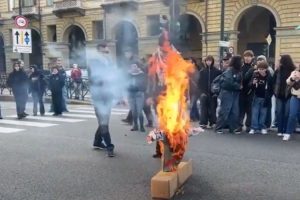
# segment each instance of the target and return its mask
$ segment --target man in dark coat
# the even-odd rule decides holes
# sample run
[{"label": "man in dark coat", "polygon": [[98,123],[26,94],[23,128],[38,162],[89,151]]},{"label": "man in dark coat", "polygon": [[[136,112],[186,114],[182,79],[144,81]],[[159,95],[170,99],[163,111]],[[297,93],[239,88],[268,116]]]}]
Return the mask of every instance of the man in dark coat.
[{"label": "man in dark coat", "polygon": [[20,68],[20,64],[19,62],[15,62],[13,68],[13,72],[10,73],[8,77],[7,84],[12,90],[16,103],[16,107],[18,119],[21,119],[27,116],[28,114],[25,113],[27,98],[28,100],[28,78],[26,74],[23,69]]},{"label": "man in dark coat", "polygon": [[62,103],[63,94],[62,92],[65,82],[64,78],[63,78],[59,72],[59,69],[56,67],[55,66],[52,70],[52,75],[50,76],[49,83],[49,87],[51,91],[52,99],[53,110],[54,112],[53,116],[58,116],[62,115],[63,110],[61,101]]}]

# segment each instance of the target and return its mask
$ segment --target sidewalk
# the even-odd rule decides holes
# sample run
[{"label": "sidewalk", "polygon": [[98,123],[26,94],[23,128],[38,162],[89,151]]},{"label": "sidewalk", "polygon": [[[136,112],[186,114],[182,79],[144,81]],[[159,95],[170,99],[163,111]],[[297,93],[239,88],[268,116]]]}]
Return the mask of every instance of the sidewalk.
[{"label": "sidewalk", "polygon": [[[68,104],[78,104],[87,105],[91,105],[91,100],[89,96],[87,96],[86,95],[85,100],[81,100],[69,99],[67,101]],[[15,101],[13,95],[9,93],[9,92],[6,88],[0,96],[0,101]],[[45,103],[50,103],[51,101],[51,96],[44,96],[44,99]],[[27,101],[32,102],[32,99],[30,94]]]}]

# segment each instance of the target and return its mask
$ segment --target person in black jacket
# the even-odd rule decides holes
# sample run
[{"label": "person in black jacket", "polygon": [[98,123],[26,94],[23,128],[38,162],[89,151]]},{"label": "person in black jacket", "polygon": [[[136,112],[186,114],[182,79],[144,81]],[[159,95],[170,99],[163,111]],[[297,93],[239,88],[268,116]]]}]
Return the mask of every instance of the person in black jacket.
[{"label": "person in black jacket", "polygon": [[230,67],[221,75],[220,82],[221,91],[219,95],[220,101],[221,101],[219,114],[216,125],[216,133],[223,133],[223,129],[228,125],[230,133],[240,133],[235,130],[239,124],[239,98],[240,92],[242,88],[242,77],[241,72],[242,60],[241,56],[233,56],[231,59]]},{"label": "person in black jacket", "polygon": [[65,82],[64,78],[60,75],[59,70],[57,67],[53,67],[52,71],[52,75],[50,76],[49,83],[49,87],[51,91],[52,97],[52,101],[53,109],[54,113],[53,116],[57,116],[62,115],[63,110],[62,106],[62,102],[63,94],[62,92]]},{"label": "person in black jacket", "polygon": [[137,131],[138,129],[138,118],[139,120],[140,130],[141,132],[145,132],[144,123],[143,112],[143,108],[145,99],[146,81],[145,73],[136,65],[138,64],[132,64],[130,69],[129,72],[129,88],[128,86],[129,98],[130,110],[132,111],[133,119],[133,127],[130,131]]},{"label": "person in black jacket", "polygon": [[271,97],[273,94],[273,82],[271,74],[268,71],[268,66],[267,62],[259,62],[257,66],[257,71],[256,69],[253,73],[252,78],[249,84],[254,93],[254,96],[252,106],[252,112],[251,129],[249,133],[249,134],[253,134],[259,131],[263,134],[267,134],[267,130],[266,128],[265,121],[267,114],[267,107],[272,104],[271,103]]},{"label": "person in black jacket", "polygon": [[209,121],[211,127],[212,126],[216,123],[216,116],[217,100],[217,96],[212,94],[211,89],[211,85],[214,79],[221,74],[221,71],[214,67],[214,59],[212,56],[208,56],[205,60],[205,66],[200,72],[199,79],[200,101],[201,108],[200,111],[200,125],[202,128],[206,128]]},{"label": "person in black jacket", "polygon": [[38,70],[36,65],[31,65],[30,67],[31,73],[29,77],[29,93],[31,93],[33,100],[33,115],[36,116],[37,116],[37,106],[39,102],[39,108],[40,114],[42,117],[45,113],[43,98],[44,90],[45,92],[46,84],[44,79],[44,75]]},{"label": "person in black jacket", "polygon": [[26,74],[23,69],[20,68],[20,64],[19,62],[15,62],[13,66],[13,72],[10,73],[7,81],[7,85],[11,88],[16,102],[16,107],[18,119],[21,119],[27,116],[28,114],[25,113],[27,98],[28,100],[28,78]]}]

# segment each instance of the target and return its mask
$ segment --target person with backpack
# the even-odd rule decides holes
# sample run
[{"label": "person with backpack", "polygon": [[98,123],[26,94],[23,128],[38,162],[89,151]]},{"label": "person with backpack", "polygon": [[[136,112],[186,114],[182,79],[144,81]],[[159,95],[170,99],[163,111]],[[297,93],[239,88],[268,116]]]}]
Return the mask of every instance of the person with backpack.
[{"label": "person with backpack", "polygon": [[205,62],[205,67],[200,71],[199,76],[199,80],[198,85],[200,93],[200,107],[201,105],[200,114],[200,127],[205,128],[214,126],[216,122],[216,117],[217,99],[217,95],[214,95],[211,91],[211,85],[214,79],[221,74],[221,71],[214,66],[214,60],[213,56],[208,56],[206,57]]},{"label": "person with backpack", "polygon": [[267,114],[267,107],[271,105],[271,97],[273,94],[273,82],[272,77],[269,71],[268,70],[268,66],[267,62],[259,62],[257,66],[257,70],[255,70],[252,76],[252,78],[249,84],[254,94],[252,106],[252,110],[251,129],[248,134],[254,134],[259,131],[262,134],[267,134],[267,131],[265,123],[266,118]]},{"label": "person with backpack", "polygon": [[144,124],[143,109],[145,99],[146,81],[145,83],[146,78],[145,73],[139,68],[137,64],[132,64],[130,69],[129,70],[129,85],[128,89],[129,95],[128,100],[129,98],[130,110],[132,111],[133,119],[133,127],[130,131],[137,131],[140,129],[141,132],[145,132]]},{"label": "person with backpack", "polygon": [[230,66],[219,78],[220,89],[221,89],[219,96],[221,102],[220,106],[220,110],[215,129],[217,133],[223,133],[224,126],[229,126],[229,132],[234,134],[239,123],[239,98],[240,92],[242,88],[242,73],[241,75],[242,57],[238,55],[232,57],[231,60]]}]

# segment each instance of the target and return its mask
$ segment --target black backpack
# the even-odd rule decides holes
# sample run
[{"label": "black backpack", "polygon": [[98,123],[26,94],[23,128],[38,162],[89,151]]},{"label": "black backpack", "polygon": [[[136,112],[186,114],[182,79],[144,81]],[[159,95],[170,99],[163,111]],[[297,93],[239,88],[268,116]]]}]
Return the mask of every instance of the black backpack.
[{"label": "black backpack", "polygon": [[211,85],[211,90],[212,94],[214,94],[218,95],[220,93],[221,89],[221,84],[223,80],[223,74],[222,74],[218,76],[213,80],[213,81]]}]

